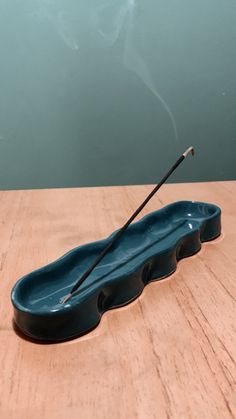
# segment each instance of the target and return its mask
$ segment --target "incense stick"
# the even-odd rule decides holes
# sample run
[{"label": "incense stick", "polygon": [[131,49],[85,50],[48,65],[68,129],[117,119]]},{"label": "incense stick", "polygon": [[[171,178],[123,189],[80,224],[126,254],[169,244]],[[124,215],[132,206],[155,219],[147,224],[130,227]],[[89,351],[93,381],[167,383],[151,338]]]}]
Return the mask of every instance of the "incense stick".
[{"label": "incense stick", "polygon": [[142,203],[135,211],[123,226],[122,228],[118,230],[116,234],[111,241],[102,251],[97,257],[92,264],[73,286],[69,294],[68,294],[60,300],[60,303],[63,304],[67,302],[73,295],[94,269],[104,257],[115,243],[116,243],[131,223],[137,216],[142,210],[153,196],[160,188],[174,171],[187,156],[190,152],[194,156],[194,147],[189,147],[178,159],[176,162],[167,173],[148,195]]}]

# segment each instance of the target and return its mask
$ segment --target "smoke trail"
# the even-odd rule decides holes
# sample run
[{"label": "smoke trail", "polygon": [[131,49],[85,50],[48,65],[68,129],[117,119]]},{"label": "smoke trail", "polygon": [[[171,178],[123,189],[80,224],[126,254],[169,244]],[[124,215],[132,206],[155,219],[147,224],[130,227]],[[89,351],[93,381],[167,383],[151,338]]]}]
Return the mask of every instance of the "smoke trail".
[{"label": "smoke trail", "polygon": [[127,68],[136,73],[141,80],[160,102],[163,107],[167,113],[170,119],[173,128],[175,143],[179,144],[178,132],[176,122],[173,114],[168,104],[161,95],[155,86],[155,84],[152,77],[147,64],[138,52],[134,45],[133,39],[135,32],[134,16],[135,6],[135,0],[126,0],[130,6],[128,9],[129,17],[128,15],[127,32],[126,39],[124,51],[124,63]]},{"label": "smoke trail", "polygon": [[[135,46],[135,36],[138,32],[138,28],[135,23],[135,16],[136,0],[125,0],[122,4],[119,0],[118,7],[119,5],[117,12],[114,11],[114,2],[109,1],[101,4],[99,8],[95,9],[93,17],[94,24],[98,27],[98,32],[101,36],[103,40],[103,47],[112,47],[117,41],[122,31],[125,31],[124,51],[123,62],[126,68],[135,73],[151,92],[158,100],[168,115],[173,129],[175,143],[179,144],[178,130],[174,116],[170,107],[158,90],[152,77],[147,64]],[[108,32],[101,29],[102,21],[101,17],[112,5],[112,9],[113,15],[113,28]]]},{"label": "smoke trail", "polygon": [[[136,74],[149,90],[157,99],[169,117],[173,130],[175,143],[179,144],[178,132],[176,122],[171,108],[159,91],[154,81],[149,68],[147,62],[138,50],[138,35],[140,28],[135,17],[135,11],[137,8],[137,0],[105,0],[101,2],[86,3],[77,5],[76,12],[68,12],[68,3],[64,2],[63,9],[55,0],[39,0],[37,15],[50,21],[61,38],[66,45],[73,50],[93,48],[111,48],[116,44],[120,36],[124,34],[124,44],[123,63],[125,67]],[[105,29],[107,25],[109,29]]]}]

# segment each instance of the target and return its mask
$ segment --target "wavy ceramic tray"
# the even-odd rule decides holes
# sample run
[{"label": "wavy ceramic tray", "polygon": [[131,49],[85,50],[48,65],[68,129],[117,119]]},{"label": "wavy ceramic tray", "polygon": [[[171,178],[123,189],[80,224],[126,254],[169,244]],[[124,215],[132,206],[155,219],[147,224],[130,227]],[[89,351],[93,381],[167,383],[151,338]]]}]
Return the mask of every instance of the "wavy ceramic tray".
[{"label": "wavy ceramic tray", "polygon": [[66,295],[78,279],[112,238],[115,233],[106,239],[75,248],[56,261],[25,276],[17,282],[12,291],[12,302],[14,306],[14,320],[17,327],[24,334],[34,339],[44,341],[59,341],[79,336],[89,331],[99,323],[102,315],[107,310],[126,304],[141,294],[145,285],[151,281],[166,277],[176,270],[177,262],[181,258],[192,255],[201,249],[201,242],[212,240],[221,234],[220,208],[211,204],[188,201],[180,201],[167,206],[144,217],[139,221],[129,226],[126,232],[85,281],[70,300],[64,304],[59,303],[60,299]]}]

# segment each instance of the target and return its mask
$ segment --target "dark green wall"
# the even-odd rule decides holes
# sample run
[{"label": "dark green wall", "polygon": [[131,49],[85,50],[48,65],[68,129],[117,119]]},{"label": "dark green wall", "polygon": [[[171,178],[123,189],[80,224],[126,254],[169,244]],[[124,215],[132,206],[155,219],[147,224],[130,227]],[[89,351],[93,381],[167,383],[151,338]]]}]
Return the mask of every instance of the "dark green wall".
[{"label": "dark green wall", "polygon": [[148,183],[155,183],[169,166],[188,145],[195,145],[197,154],[195,160],[188,159],[170,181],[193,181],[231,179],[236,178],[235,158],[236,152],[236,0],[23,0],[0,0],[0,189]]}]

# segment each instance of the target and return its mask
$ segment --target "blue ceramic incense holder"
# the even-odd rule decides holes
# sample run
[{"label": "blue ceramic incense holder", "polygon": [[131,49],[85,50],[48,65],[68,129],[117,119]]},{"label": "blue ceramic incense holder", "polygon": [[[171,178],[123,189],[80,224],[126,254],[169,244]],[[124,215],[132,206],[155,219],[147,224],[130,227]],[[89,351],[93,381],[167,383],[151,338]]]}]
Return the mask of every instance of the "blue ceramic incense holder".
[{"label": "blue ceramic incense holder", "polygon": [[16,283],[12,291],[12,301],[14,308],[14,321],[17,329],[30,338],[39,341],[57,342],[77,337],[86,333],[95,327],[100,321],[103,313],[110,309],[124,305],[138,297],[147,283],[167,277],[176,270],[178,260],[192,255],[200,250],[202,242],[212,240],[221,234],[221,212],[220,208],[212,204],[188,201],[179,201],[171,204],[159,210],[146,215],[139,221],[130,225],[125,233],[84,282],[70,300],[64,304],[60,304],[60,299],[64,297],[101,251],[114,236],[115,232],[106,239],[80,246],[72,250],[54,262],[33,272],[26,275]]}]

